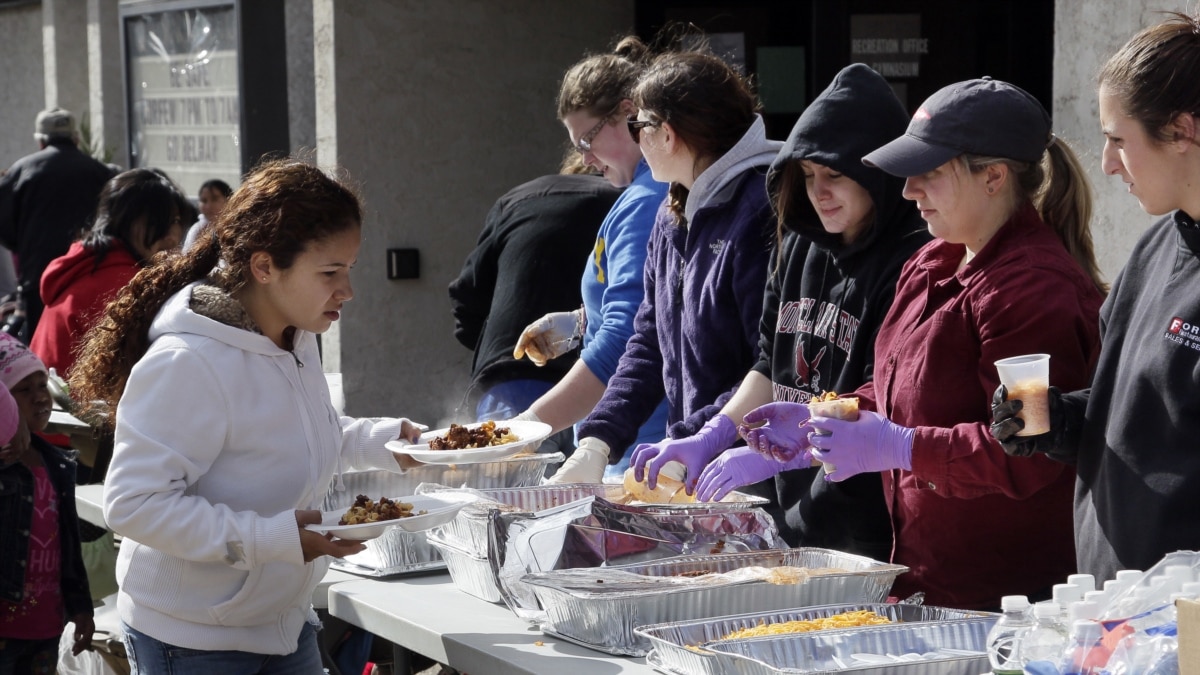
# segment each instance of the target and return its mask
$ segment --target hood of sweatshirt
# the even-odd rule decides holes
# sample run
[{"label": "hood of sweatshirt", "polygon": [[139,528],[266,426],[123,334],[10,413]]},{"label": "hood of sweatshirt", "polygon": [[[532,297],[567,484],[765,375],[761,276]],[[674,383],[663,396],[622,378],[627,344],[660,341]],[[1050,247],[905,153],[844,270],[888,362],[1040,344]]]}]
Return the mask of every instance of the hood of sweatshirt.
[{"label": "hood of sweatshirt", "polygon": [[[222,290],[205,282],[201,281],[193,283],[167,300],[151,324],[149,336],[151,342],[164,335],[174,333],[195,334],[208,337],[248,352],[270,356],[292,355],[289,351],[282,349],[259,331],[237,300],[231,297]],[[300,352],[305,341],[312,339],[312,334],[297,330],[293,340],[296,352]]]},{"label": "hood of sweatshirt", "polygon": [[137,262],[121,242],[114,241],[98,267],[96,263],[96,255],[94,251],[84,248],[80,242],[73,242],[65,254],[51,261],[44,272],[40,284],[40,294],[45,305],[49,306],[59,301],[64,293],[78,281],[89,276],[99,275],[100,271],[118,267],[125,268],[137,268]]},{"label": "hood of sweatshirt", "polygon": [[772,196],[779,194],[785,164],[806,160],[828,167],[853,179],[870,193],[875,205],[875,219],[871,226],[849,246],[843,245],[840,236],[825,231],[814,208],[803,192],[798,193],[785,226],[833,253],[840,265],[856,253],[864,250],[896,228],[911,230],[915,218],[920,221],[914,203],[901,197],[904,179],[864,165],[861,160],[864,155],[904,134],[909,121],[909,116],[887,82],[877,72],[862,64],[853,64],[841,70],[827,88],[811,103],[798,120],[771,167],[768,177],[768,190]]},{"label": "hood of sweatshirt", "polygon": [[689,191],[685,209],[686,222],[691,223],[696,212],[710,203],[717,203],[724,187],[749,168],[770,166],[783,146],[783,142],[768,140],[765,135],[765,125],[760,115],[756,114],[753,123],[734,146],[700,174]]}]

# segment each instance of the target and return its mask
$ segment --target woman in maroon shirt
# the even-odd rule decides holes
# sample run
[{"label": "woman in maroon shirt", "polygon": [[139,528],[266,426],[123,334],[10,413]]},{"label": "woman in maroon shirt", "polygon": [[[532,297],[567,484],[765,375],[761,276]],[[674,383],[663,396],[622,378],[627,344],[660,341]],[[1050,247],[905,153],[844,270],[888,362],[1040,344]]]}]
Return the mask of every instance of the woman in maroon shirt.
[{"label": "woman in maroon shirt", "polygon": [[995,608],[1004,594],[1044,595],[1074,569],[1072,521],[1073,470],[1043,457],[1032,461],[1009,457],[989,434],[991,397],[999,382],[994,361],[1031,352],[1051,354],[1051,380],[1065,387],[1085,387],[1099,350],[1098,311],[1106,291],[1095,264],[1089,228],[1090,196],[1074,154],[1051,134],[1049,116],[1033,96],[1008,83],[984,79],[953,84],[932,95],[915,114],[905,135],[864,157],[866,163],[907,179],[903,196],[915,201],[935,238],[904,265],[894,301],[876,340],[874,380],[856,391],[863,411],[854,423],[818,417],[764,434],[773,443],[790,436],[790,448],[826,463],[827,480],[839,481],[862,472],[880,471],[896,538],[892,559],[911,568],[893,587],[898,596],[924,590],[928,604],[967,608]]}]

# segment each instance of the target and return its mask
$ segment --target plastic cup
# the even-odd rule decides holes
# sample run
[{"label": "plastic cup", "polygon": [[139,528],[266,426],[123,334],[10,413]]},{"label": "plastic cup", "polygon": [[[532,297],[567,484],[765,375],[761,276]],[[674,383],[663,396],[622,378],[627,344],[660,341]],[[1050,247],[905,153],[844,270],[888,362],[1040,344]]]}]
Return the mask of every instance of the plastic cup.
[{"label": "plastic cup", "polygon": [[1031,436],[1050,432],[1050,426],[1048,396],[1049,378],[1049,354],[1032,354],[1003,359],[995,362],[1000,381],[1007,389],[1009,399],[1020,399],[1024,405],[1017,416],[1025,421],[1024,429],[1015,435],[1020,436]]}]

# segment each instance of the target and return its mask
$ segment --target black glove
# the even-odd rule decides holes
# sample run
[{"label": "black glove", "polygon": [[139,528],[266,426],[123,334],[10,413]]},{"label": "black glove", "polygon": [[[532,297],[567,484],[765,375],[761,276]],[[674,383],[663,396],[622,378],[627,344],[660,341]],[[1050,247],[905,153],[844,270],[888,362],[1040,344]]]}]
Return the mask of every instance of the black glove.
[{"label": "black glove", "polygon": [[1066,426],[1061,393],[1056,386],[1048,387],[1048,399],[1050,432],[1033,436],[1016,436],[1024,427],[1024,421],[1016,416],[1023,406],[1022,400],[1016,399],[1009,400],[1006,388],[1002,383],[994,393],[992,409],[993,421],[990,427],[990,433],[1000,444],[1008,455],[1024,457],[1031,456],[1036,452],[1050,452],[1059,447]]}]

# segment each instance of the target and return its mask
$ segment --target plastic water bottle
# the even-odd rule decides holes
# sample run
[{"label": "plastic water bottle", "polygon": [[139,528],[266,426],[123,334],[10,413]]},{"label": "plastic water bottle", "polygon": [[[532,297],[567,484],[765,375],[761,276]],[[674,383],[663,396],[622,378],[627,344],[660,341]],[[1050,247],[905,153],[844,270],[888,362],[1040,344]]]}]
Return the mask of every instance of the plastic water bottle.
[{"label": "plastic water bottle", "polygon": [[1003,614],[988,634],[987,640],[989,661],[993,673],[997,675],[1016,675],[1022,673],[1025,662],[1022,653],[1022,643],[1034,626],[1033,618],[1027,598],[1021,595],[1003,596],[1001,604]]},{"label": "plastic water bottle", "polygon": [[1103,629],[1100,623],[1085,619],[1074,622],[1070,639],[1064,653],[1059,669],[1063,675],[1097,675],[1106,667],[1111,651],[1102,644]]},{"label": "plastic water bottle", "polygon": [[1047,661],[1057,665],[1062,656],[1069,637],[1065,623],[1061,619],[1061,607],[1055,602],[1038,603],[1032,608],[1036,624],[1026,637],[1021,648],[1021,656],[1024,662]]}]

